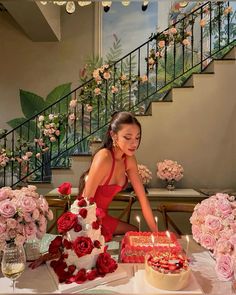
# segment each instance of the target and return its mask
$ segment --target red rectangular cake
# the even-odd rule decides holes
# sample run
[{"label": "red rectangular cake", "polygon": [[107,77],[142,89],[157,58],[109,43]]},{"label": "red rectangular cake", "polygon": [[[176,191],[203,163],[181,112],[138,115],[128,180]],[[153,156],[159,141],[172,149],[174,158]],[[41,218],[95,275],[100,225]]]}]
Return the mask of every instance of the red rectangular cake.
[{"label": "red rectangular cake", "polygon": [[166,232],[157,232],[153,233],[149,232],[127,232],[124,237],[121,244],[121,261],[125,263],[144,263],[144,258],[147,253],[154,252],[168,252],[177,254],[181,252],[181,247],[174,233],[170,233],[170,237],[167,237]]}]

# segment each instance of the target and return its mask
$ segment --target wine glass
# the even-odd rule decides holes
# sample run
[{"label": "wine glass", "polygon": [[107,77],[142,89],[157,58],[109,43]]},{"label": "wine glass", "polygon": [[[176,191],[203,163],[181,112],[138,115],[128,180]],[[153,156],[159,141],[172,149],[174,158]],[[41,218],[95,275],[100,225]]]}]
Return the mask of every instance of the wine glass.
[{"label": "wine glass", "polygon": [[16,279],[18,279],[23,272],[25,268],[26,263],[26,259],[24,250],[23,245],[17,245],[14,243],[10,243],[5,246],[5,248],[3,254],[1,265],[1,269],[4,276],[12,280],[13,282],[13,294],[15,290],[15,283]]}]

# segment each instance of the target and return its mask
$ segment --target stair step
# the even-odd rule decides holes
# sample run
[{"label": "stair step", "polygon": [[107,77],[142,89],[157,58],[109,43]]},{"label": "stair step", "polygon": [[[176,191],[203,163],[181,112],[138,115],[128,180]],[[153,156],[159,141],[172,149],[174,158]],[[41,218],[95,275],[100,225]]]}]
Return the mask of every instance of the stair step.
[{"label": "stair step", "polygon": [[70,157],[91,157],[92,155],[92,153],[81,153],[77,154],[71,154]]},{"label": "stair step", "polygon": [[218,61],[235,61],[236,59],[236,58],[218,58],[220,59],[217,58],[213,60]]},{"label": "stair step", "polygon": [[49,180],[41,180],[43,181],[37,180],[38,181],[30,180],[32,181],[27,181],[27,184],[31,185],[36,184],[51,184],[51,181]]},{"label": "stair step", "polygon": [[194,86],[188,85],[190,86],[186,85],[184,86],[175,86],[171,89],[175,89],[173,88],[177,89],[182,88],[180,89],[184,88],[182,89],[187,88],[194,88]]},{"label": "stair step", "polygon": [[66,169],[64,170],[71,169],[71,167],[70,167],[51,167],[51,169],[56,170],[61,170]]}]

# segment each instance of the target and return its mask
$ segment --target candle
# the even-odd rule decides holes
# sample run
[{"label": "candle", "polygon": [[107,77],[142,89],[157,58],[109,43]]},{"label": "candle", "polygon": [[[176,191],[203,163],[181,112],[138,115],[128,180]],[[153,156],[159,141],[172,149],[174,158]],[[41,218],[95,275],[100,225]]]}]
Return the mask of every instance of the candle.
[{"label": "candle", "polygon": [[170,234],[168,230],[167,229],[166,234],[167,238],[169,239],[168,243],[169,247],[168,246],[169,255],[167,256],[169,256],[168,260],[170,257],[171,252],[170,247]]},{"label": "candle", "polygon": [[189,245],[189,237],[190,236],[186,235],[187,246],[186,247],[186,257],[188,257]]},{"label": "candle", "polygon": [[154,248],[154,246],[155,238],[153,234],[151,236],[151,240]]},{"label": "candle", "polygon": [[157,228],[157,232],[158,230],[158,218],[159,217],[155,216],[155,220]]},{"label": "candle", "polygon": [[153,234],[151,234],[151,239],[153,250],[152,248],[153,255],[154,253],[155,239],[155,238]]},{"label": "candle", "polygon": [[141,221],[139,216],[136,216],[136,219],[138,223],[139,233],[141,230]]}]

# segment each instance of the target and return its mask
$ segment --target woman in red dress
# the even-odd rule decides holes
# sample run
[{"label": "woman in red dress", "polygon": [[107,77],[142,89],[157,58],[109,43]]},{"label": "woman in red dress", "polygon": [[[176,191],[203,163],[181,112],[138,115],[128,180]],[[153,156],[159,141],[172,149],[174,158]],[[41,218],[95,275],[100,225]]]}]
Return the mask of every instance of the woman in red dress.
[{"label": "woman in red dress", "polygon": [[94,198],[98,208],[102,210],[104,214],[101,220],[102,224],[102,233],[107,241],[112,239],[113,234],[123,234],[128,231],[134,231],[138,229],[136,227],[111,216],[108,213],[108,208],[114,196],[120,191],[125,188],[129,179],[142,208],[143,215],[149,227],[150,231],[157,231],[155,220],[141,180],[139,176],[136,159],[135,158],[135,152],[139,146],[141,139],[141,126],[138,120],[129,112],[118,112],[113,115],[106,134],[102,147],[94,155],[90,169],[83,174],[81,178],[79,190],[82,195],[88,199],[92,197]]},{"label": "woman in red dress", "polygon": [[[129,231],[135,231],[138,229],[133,225],[129,224],[109,215],[108,208],[114,196],[120,191],[125,188],[129,179],[139,200],[142,209],[143,215],[149,227],[150,231],[157,231],[157,227],[154,218],[149,202],[146,196],[144,188],[138,172],[137,163],[134,155],[141,141],[141,126],[137,119],[129,112],[118,112],[113,115],[106,134],[103,145],[96,153],[93,158],[90,168],[81,176],[79,188],[79,194],[86,198],[94,198],[97,206],[103,214],[101,221],[102,226],[101,230],[106,242],[112,239],[113,234],[123,234]],[[29,265],[33,268],[48,260],[57,258],[58,254],[54,257],[48,253]]]}]

